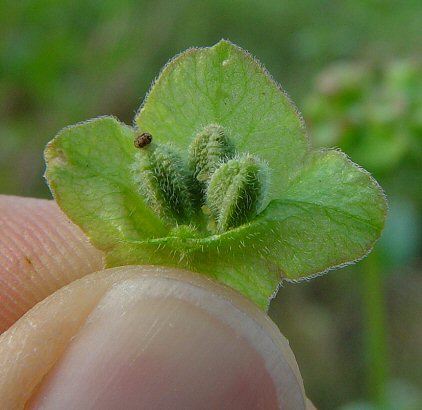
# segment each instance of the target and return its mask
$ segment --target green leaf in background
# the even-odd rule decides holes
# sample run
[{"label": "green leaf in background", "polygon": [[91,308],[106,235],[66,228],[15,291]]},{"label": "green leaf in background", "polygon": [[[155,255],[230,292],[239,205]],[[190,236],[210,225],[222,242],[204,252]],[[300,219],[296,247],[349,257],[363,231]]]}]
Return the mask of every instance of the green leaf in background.
[{"label": "green leaf in background", "polygon": [[[72,220],[82,228],[97,247],[105,252],[108,266],[135,264],[156,264],[179,267],[205,274],[240,291],[264,309],[283,279],[300,280],[361,258],[368,252],[380,235],[385,220],[386,202],[381,189],[373,178],[337,150],[311,151],[301,116],[286,95],[257,61],[244,51],[226,40],[210,48],[192,49],[178,56],[167,65],[152,88],[135,119],[135,128],[129,127],[110,117],[100,118],[64,129],[46,148],[47,178],[56,201]],[[196,210],[186,225],[170,218],[163,221],[153,209],[140,184],[143,180],[152,187],[177,187],[180,192],[186,187],[185,199],[190,197]],[[204,173],[197,169],[189,171],[193,141],[199,141],[197,136],[214,129],[226,137],[236,153],[204,167]],[[153,142],[142,149],[143,158],[149,158],[161,145],[170,154],[157,164],[153,161],[143,164],[144,179],[136,177],[137,152],[132,141],[142,132],[152,134]],[[218,208],[218,192],[234,206],[230,224],[216,228],[206,202],[210,181],[221,186],[213,187],[213,206]],[[238,178],[234,172],[247,170],[241,161],[253,154],[257,168],[250,175],[262,174],[262,183],[252,183]],[[230,178],[236,189],[224,186],[224,166],[228,160],[232,164]],[[176,180],[178,174],[165,159],[179,158],[177,168],[185,177],[183,185]],[[236,209],[243,209],[239,197],[251,202],[237,219]],[[160,195],[175,205],[179,203],[175,194]],[[206,161],[207,156],[201,153],[196,165]],[[264,192],[258,192],[261,186],[270,187]],[[154,183],[161,178],[167,179],[162,183]]]}]

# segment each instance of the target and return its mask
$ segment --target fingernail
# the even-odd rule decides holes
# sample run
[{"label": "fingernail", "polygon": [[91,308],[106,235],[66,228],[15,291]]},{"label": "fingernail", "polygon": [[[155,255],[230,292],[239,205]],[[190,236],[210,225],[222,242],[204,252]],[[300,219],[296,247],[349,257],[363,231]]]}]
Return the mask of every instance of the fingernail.
[{"label": "fingernail", "polygon": [[187,280],[162,276],[139,276],[115,284],[103,297],[69,345],[65,353],[43,382],[30,405],[30,409],[125,409],[182,410],[199,409],[203,410],[228,409],[235,410],[270,409],[306,409],[302,383],[292,354],[286,341],[265,315],[240,296],[217,285],[210,286],[206,279],[191,278]]}]

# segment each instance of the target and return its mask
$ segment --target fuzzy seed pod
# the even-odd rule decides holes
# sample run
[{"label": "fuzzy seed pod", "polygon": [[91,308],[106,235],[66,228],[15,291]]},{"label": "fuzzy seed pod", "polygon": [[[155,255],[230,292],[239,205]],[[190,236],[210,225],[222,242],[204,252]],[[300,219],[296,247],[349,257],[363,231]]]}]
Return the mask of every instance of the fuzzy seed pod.
[{"label": "fuzzy seed pod", "polygon": [[158,145],[153,143],[141,148],[136,155],[136,160],[132,168],[133,174],[139,186],[140,192],[150,207],[162,217],[180,223],[186,223],[194,212],[192,194],[192,188],[193,182],[186,165],[176,151],[167,145]]},{"label": "fuzzy seed pod", "polygon": [[215,226],[209,226],[217,232],[221,233],[245,223],[256,215],[260,211],[268,190],[269,178],[269,169],[267,164],[256,157],[247,154],[240,157],[235,158],[221,164],[212,175],[206,193],[206,208],[214,219]]},{"label": "fuzzy seed pod", "polygon": [[234,150],[226,136],[223,127],[217,124],[210,124],[197,134],[191,144],[189,151],[189,165],[193,173],[195,180],[199,182],[202,190],[204,190],[208,181],[213,173],[222,161],[226,161],[234,156]]}]

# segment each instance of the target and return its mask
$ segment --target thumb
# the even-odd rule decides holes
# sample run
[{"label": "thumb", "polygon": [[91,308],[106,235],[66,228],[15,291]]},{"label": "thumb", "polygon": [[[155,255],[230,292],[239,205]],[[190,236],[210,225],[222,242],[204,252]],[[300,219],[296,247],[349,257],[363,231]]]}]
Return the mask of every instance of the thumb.
[{"label": "thumb", "polygon": [[266,315],[239,294],[204,277],[170,268],[130,266],[98,272],[82,278],[59,290],[33,308],[0,337],[0,409],[121,409],[186,410],[195,409],[208,410],[307,409],[301,378],[293,355],[286,340]]}]

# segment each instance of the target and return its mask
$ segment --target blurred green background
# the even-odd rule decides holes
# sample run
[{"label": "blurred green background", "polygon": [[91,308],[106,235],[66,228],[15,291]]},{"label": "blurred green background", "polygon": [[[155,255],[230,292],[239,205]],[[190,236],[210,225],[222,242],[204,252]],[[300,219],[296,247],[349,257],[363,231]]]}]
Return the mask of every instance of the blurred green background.
[{"label": "blurred green background", "polygon": [[272,304],[270,314],[289,340],[298,360],[308,394],[319,409],[375,409],[416,410],[422,408],[422,254],[421,250],[422,170],[422,34],[422,4],[421,0],[385,1],[368,0],[342,1],[305,0],[296,2],[279,1],[225,0],[203,1],[181,0],[134,1],[130,0],[3,0],[0,4],[0,193],[49,198],[50,194],[43,180],[43,147],[62,127],[103,114],[112,114],[129,124],[153,80],[168,59],[189,47],[211,45],[224,37],[238,44],[259,58],[295,101],[304,116],[316,145],[340,147],[377,177],[390,199],[390,212],[384,236],[371,256],[358,264],[300,285],[286,284]]}]

